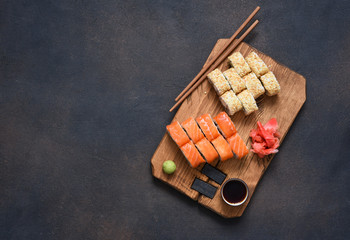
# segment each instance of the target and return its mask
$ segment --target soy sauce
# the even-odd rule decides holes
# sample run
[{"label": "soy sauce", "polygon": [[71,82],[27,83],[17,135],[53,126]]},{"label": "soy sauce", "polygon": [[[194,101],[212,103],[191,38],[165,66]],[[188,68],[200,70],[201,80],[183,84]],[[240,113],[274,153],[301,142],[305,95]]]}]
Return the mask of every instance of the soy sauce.
[{"label": "soy sauce", "polygon": [[247,190],[245,186],[242,182],[235,180],[231,180],[233,181],[228,181],[225,185],[223,189],[223,196],[227,202],[234,204],[236,204],[242,202],[245,198],[247,194]]}]

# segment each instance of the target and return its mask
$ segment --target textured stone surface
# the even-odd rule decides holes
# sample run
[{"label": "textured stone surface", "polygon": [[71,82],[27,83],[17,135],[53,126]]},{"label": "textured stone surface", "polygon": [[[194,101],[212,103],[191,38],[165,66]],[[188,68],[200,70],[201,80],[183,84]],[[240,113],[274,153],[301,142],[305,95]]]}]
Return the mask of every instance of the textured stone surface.
[{"label": "textured stone surface", "polygon": [[2,0],[0,7],[0,239],[211,239],[219,237],[225,239],[347,239],[350,233],[349,203],[350,115],[350,46],[350,3],[346,1],[266,1],[259,3],[262,8],[257,16],[261,21],[246,42],[301,74],[307,79],[307,100],[272,163],[263,178],[243,216],[237,219],[224,219],[161,182],[152,178],[149,160],[165,131],[165,126],[174,116],[167,111],[173,104],[173,99],[199,71],[218,38],[228,38],[257,5],[256,1],[75,1],[16,1]]}]

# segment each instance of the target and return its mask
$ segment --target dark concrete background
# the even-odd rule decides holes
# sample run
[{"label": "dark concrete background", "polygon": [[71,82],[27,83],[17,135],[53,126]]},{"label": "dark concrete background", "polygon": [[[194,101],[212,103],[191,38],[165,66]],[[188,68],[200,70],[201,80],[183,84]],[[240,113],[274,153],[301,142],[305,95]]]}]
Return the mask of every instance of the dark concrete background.
[{"label": "dark concrete background", "polygon": [[[349,171],[350,161],[350,1],[166,1],[48,0],[44,1],[0,0],[0,239],[350,239],[350,210]],[[280,149],[263,178],[243,216],[238,219],[224,219],[151,176],[150,159],[174,114],[168,112],[174,98],[199,71],[218,38],[228,38],[258,4],[263,7],[256,17],[262,21],[245,41],[307,78],[307,100]]]}]

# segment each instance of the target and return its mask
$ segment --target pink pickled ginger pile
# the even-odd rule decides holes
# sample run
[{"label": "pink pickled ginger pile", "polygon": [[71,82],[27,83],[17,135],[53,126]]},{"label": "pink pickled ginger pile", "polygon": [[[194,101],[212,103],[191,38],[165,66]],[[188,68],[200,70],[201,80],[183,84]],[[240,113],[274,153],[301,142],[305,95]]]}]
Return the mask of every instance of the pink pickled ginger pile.
[{"label": "pink pickled ginger pile", "polygon": [[278,128],[278,124],[276,118],[272,118],[263,126],[259,120],[257,123],[257,129],[252,129],[250,133],[250,137],[252,138],[252,147],[251,151],[255,153],[261,158],[265,157],[264,156],[278,152],[280,134],[277,130]]}]

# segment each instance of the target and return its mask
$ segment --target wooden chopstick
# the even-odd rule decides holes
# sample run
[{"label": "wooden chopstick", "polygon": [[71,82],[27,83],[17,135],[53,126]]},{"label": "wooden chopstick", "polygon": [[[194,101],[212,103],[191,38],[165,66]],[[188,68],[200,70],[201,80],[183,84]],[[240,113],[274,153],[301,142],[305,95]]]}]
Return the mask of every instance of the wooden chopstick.
[{"label": "wooden chopstick", "polygon": [[169,111],[170,112],[171,112],[180,104],[187,98],[187,96],[191,94],[197,87],[200,84],[206,79],[208,73],[215,69],[216,67],[222,63],[222,61],[226,59],[231,53],[243,40],[252,30],[258,23],[260,21],[256,20],[246,31],[237,41],[235,41],[233,45],[228,48],[226,52],[217,59],[217,60],[195,84],[183,95]]},{"label": "wooden chopstick", "polygon": [[218,53],[218,54],[214,56],[212,60],[200,71],[197,75],[186,87],[175,99],[175,101],[178,101],[192,85],[194,85],[196,82],[208,69],[219,57],[235,39],[237,36],[246,26],[256,14],[260,9],[260,8],[258,5],[256,8],[245,21],[231,37]]}]

